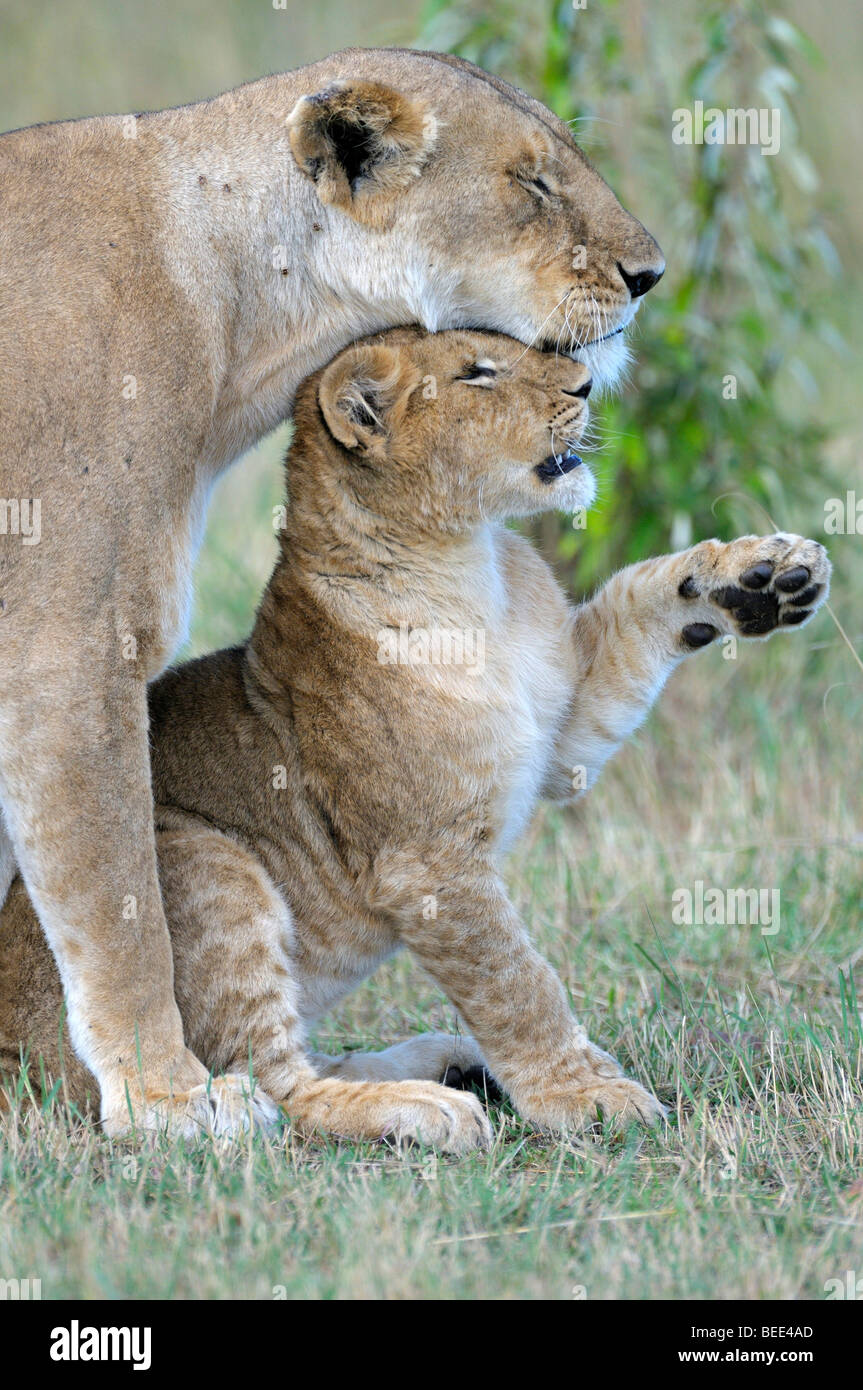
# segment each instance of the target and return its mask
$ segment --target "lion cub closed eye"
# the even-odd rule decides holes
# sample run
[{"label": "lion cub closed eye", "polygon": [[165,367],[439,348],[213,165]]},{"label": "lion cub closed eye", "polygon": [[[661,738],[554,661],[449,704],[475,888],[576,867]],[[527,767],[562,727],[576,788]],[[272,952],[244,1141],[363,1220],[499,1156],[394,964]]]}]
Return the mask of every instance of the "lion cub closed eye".
[{"label": "lion cub closed eye", "polygon": [[[585,771],[578,787],[592,786],[605,762],[645,715],[675,664],[722,633],[758,638],[805,623],[827,596],[830,566],[820,544],[786,535],[702,544],[622,570],[591,600],[574,609],[529,543],[503,525],[508,518],[591,505],[595,482],[576,449],[588,419],[589,369],[490,334],[402,329],[354,345],[302,385],[287,468],[289,496],[279,558],[248,642],[170,671],[151,691],[152,747],[161,882],[174,947],[176,988],[189,1046],[216,1072],[246,1071],[250,1049],[255,1078],[300,1129],[363,1139],[415,1139],[457,1152],[490,1142],[490,1123],[473,1093],[439,1084],[493,1075],[527,1119],[565,1131],[601,1113],[654,1119],[661,1105],[586,1036],[555,973],[534,948],[500,877],[502,859],[543,797],[572,797],[574,767]],[[410,949],[456,1006],[470,1033],[458,1039],[426,1034],[380,1053],[327,1057],[306,1052],[305,1029],[400,946]],[[20,881],[0,918],[0,1045],[2,1065],[13,1071],[22,1043],[56,1073],[60,984]],[[66,1079],[79,1101],[93,1081],[70,1055]]]}]

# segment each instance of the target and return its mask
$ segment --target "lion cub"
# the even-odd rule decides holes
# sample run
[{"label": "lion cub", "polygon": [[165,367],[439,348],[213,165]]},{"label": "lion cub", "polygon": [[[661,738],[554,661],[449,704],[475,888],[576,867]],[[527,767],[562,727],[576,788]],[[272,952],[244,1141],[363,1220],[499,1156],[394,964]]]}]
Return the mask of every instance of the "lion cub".
[{"label": "lion cub", "polygon": [[[820,544],[788,535],[706,543],[622,570],[591,600],[573,609],[528,541],[504,527],[507,518],[590,506],[596,488],[574,447],[587,420],[588,368],[488,334],[404,329],[355,344],[306,382],[298,397],[281,552],[247,645],[207,656],[166,674],[151,692],[153,770],[162,889],[174,947],[175,985],[189,1047],[215,1072],[247,1072],[250,1055],[259,1089],[250,1105],[254,1121],[273,1118],[268,1096],[281,1104],[298,1127],[357,1139],[414,1138],[457,1152],[489,1142],[490,1126],[475,1096],[439,1085],[447,1070],[487,1066],[528,1120],[565,1131],[600,1110],[651,1118],[662,1112],[658,1102],[585,1035],[553,970],[534,948],[500,877],[502,856],[524,829],[540,797],[570,798],[576,767],[587,786],[647,712],[676,663],[723,632],[756,637],[805,622],[826,597],[830,565]],[[379,1053],[330,1058],[306,1053],[305,1030],[397,949],[406,946],[445,991],[471,1032],[463,1039],[428,1034]],[[57,1074],[61,984],[20,881],[0,919],[0,1063],[14,1071],[22,1044]],[[66,1082],[75,1101],[98,1094],[90,1074],[67,1052]]]}]

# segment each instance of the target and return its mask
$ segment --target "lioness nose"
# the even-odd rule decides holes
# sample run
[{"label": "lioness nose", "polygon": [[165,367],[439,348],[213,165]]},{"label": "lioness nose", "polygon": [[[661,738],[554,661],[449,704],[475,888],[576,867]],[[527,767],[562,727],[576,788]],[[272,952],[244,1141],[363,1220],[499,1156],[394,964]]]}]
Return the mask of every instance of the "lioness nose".
[{"label": "lioness nose", "polygon": [[645,294],[657,283],[664,273],[664,265],[657,269],[652,267],[644,268],[634,272],[627,271],[622,264],[618,261],[617,268],[633,299],[637,299]]}]

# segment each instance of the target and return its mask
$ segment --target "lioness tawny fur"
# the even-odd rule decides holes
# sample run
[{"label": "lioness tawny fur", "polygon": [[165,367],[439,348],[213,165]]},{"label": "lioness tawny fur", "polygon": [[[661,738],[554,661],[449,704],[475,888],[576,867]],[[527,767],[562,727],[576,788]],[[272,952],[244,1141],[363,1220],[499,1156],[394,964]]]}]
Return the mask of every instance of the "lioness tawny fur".
[{"label": "lioness tawny fur", "polygon": [[[577,1126],[600,1110],[650,1118],[660,1110],[652,1096],[586,1037],[554,972],[533,947],[501,880],[501,860],[543,796],[566,800],[577,784],[591,786],[608,758],[645,715],[672,669],[686,654],[727,632],[756,637],[804,622],[826,597],[830,564],[821,545],[789,535],[710,542],[620,571],[592,600],[573,610],[532,546],[502,523],[546,509],[588,507],[594,480],[573,450],[586,420],[589,369],[498,336],[403,329],[350,347],[301,387],[287,469],[289,499],[281,553],[248,644],[189,663],[165,675],[152,690],[153,763],[161,881],[173,943],[176,990],[188,1043],[216,1072],[248,1068],[299,1128],[358,1138],[417,1138],[457,1152],[488,1141],[490,1127],[476,1098],[438,1085],[448,1068],[487,1065],[527,1119],[559,1130]],[[454,1003],[469,1031],[463,1039],[423,1036],[380,1053],[326,1059],[305,1054],[304,1030],[400,945],[408,947]],[[0,1064],[14,1071],[21,1045],[56,1074],[61,984],[19,882],[0,917]],[[66,1069],[70,1095],[80,1103],[92,1080],[72,1057]],[[273,1114],[258,1092],[258,1119]]]},{"label": "lioness tawny fur", "polygon": [[148,757],[146,688],[181,644],[190,606],[190,575],[212,485],[217,475],[289,412],[297,383],[358,336],[414,320],[432,329],[477,324],[586,354],[596,375],[613,382],[625,357],[623,331],[664,266],[658,246],[588,164],[566,125],[541,104],[462,59],[408,50],[355,50],[174,110],[46,124],[0,136],[0,495],[41,505],[41,543],[0,533],[0,901],[17,863],[25,877],[65,984],[72,1044],[100,1082],[102,1119],[110,1132],[165,1121],[167,1091],[178,1130],[210,1121],[213,1095],[220,1092],[219,1129],[245,1122],[239,1077],[212,1084],[185,1040],[171,985],[171,950],[158,885]]}]

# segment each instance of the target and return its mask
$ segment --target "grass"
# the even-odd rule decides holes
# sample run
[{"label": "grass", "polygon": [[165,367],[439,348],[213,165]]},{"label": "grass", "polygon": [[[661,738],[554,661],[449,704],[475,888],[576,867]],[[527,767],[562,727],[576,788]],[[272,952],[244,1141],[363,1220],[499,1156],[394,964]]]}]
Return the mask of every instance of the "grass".
[{"label": "grass", "polygon": [[[156,1142],[142,1151],[111,1143],[80,1122],[67,1126],[58,1103],[39,1114],[24,1098],[0,1129],[0,1277],[41,1278],[43,1298],[652,1299],[825,1297],[825,1281],[863,1269],[863,1029],[854,981],[861,967],[862,838],[859,817],[863,678],[826,615],[804,633],[743,650],[734,662],[711,650],[679,673],[651,721],[577,812],[543,811],[509,867],[512,890],[533,933],[558,968],[592,1034],[667,1103],[670,1121],[663,1132],[598,1132],[564,1143],[527,1128],[506,1106],[493,1112],[496,1139],[492,1152],[455,1162],[427,1152],[300,1141],[288,1133],[226,1146]],[[425,976],[402,957],[389,964],[321,1026],[315,1041],[325,1049],[382,1045],[430,1027],[453,1027],[453,1012]],[[708,885],[780,889],[779,930],[764,936],[758,926],[680,926],[672,920],[672,893],[701,879]],[[849,573],[857,538],[835,539],[836,568]],[[853,616],[852,595],[840,577],[833,599],[838,613]]]}]

